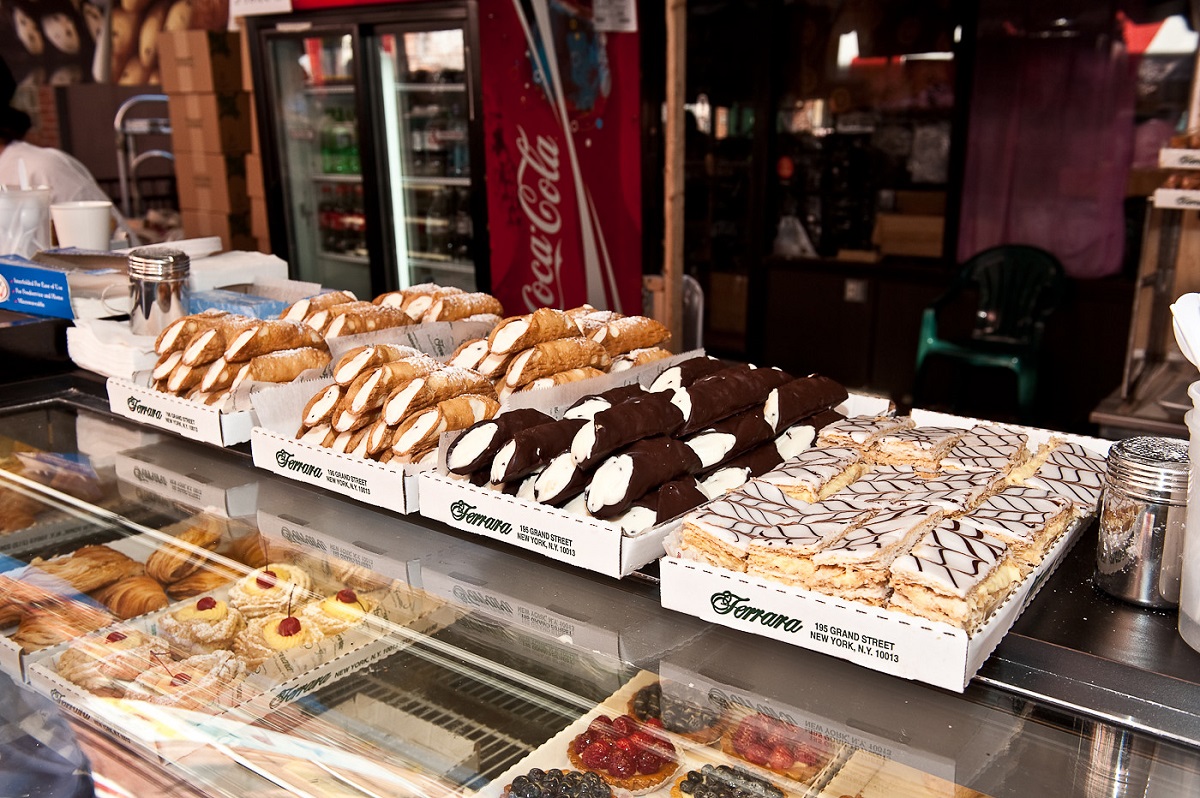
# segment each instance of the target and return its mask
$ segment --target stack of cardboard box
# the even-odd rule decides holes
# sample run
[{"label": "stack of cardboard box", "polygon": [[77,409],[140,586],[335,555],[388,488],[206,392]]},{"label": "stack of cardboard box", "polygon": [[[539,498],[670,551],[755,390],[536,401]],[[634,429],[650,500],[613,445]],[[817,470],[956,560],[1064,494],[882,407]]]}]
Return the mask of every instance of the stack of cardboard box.
[{"label": "stack of cardboard box", "polygon": [[250,231],[250,212],[245,156],[251,149],[251,106],[249,94],[244,90],[238,33],[194,30],[164,33],[160,45],[160,65],[163,89],[167,92],[178,192],[185,235],[192,237],[219,236],[225,249],[256,249],[256,243]]}]

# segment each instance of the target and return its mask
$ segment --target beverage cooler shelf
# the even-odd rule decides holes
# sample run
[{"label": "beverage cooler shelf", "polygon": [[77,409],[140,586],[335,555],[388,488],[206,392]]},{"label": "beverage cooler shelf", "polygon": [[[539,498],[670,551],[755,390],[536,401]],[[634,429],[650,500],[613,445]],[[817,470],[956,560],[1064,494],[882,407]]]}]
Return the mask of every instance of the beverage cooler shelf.
[{"label": "beverage cooler shelf", "polygon": [[469,177],[403,177],[402,184],[406,187],[422,190],[432,190],[447,186],[456,186],[469,187],[471,182]]},{"label": "beverage cooler shelf", "polygon": [[454,82],[450,83],[400,83],[394,84],[398,93],[443,92],[459,92],[466,91],[466,84],[459,82]]},{"label": "beverage cooler shelf", "polygon": [[354,83],[347,82],[340,83],[317,85],[307,85],[303,91],[307,94],[316,96],[323,95],[331,95],[340,94],[353,95],[355,91]]},{"label": "beverage cooler shelf", "polygon": [[332,183],[355,184],[361,184],[363,179],[361,174],[339,173],[314,173],[311,178],[314,183]]},{"label": "beverage cooler shelf", "polygon": [[411,253],[409,263],[415,267],[450,273],[470,275],[475,275],[475,265],[469,262],[453,261],[441,259],[422,253]]},{"label": "beverage cooler shelf", "polygon": [[361,265],[365,265],[369,264],[369,259],[367,256],[343,253],[332,252],[325,250],[321,250],[319,254],[321,258],[332,261]]}]

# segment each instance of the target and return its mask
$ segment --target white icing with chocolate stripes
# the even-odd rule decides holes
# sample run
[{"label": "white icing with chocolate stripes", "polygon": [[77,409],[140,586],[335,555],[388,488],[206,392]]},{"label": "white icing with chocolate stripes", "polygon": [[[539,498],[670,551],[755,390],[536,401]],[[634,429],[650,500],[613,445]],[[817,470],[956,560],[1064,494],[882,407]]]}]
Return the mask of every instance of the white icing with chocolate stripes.
[{"label": "white icing with chocolate stripes", "polygon": [[949,445],[963,435],[962,428],[952,428],[927,426],[903,429],[886,432],[879,437],[875,445],[880,450],[898,455],[905,454],[920,456]]},{"label": "white icing with chocolate stripes", "polygon": [[842,419],[826,426],[819,432],[818,445],[844,445],[862,448],[873,442],[881,435],[890,431],[913,426],[912,420],[907,417],[880,417],[859,416]]},{"label": "white icing with chocolate stripes", "polygon": [[1035,474],[1023,482],[1028,487],[1049,491],[1076,504],[1094,508],[1097,504],[1104,486],[1104,475],[1095,471],[1064,466],[1047,461],[1038,470]]},{"label": "white icing with chocolate stripes", "polygon": [[1009,468],[1021,455],[1026,449],[1028,436],[1019,432],[996,426],[978,426],[973,428],[957,442],[940,462],[943,469],[982,472],[997,471],[1002,472]]},{"label": "white icing with chocolate stripes", "polygon": [[785,523],[764,529],[763,533],[750,542],[750,546],[762,546],[794,555],[808,555],[818,550],[850,527],[869,516],[876,511],[863,507],[834,509],[819,511],[821,504],[811,505],[811,511],[800,516],[792,523]]},{"label": "white icing with chocolate stripes", "polygon": [[930,586],[938,592],[963,599],[989,576],[1007,555],[1007,547],[1004,542],[982,531],[968,527],[953,519],[947,519],[923,535],[909,552],[897,558],[890,568],[893,576]]},{"label": "white icing with chocolate stripes", "polygon": [[815,493],[842,474],[850,467],[859,462],[862,456],[858,449],[846,447],[810,448],[757,478],[763,482],[782,487],[803,487]]},{"label": "white icing with chocolate stripes", "polygon": [[988,498],[960,520],[965,524],[997,536],[1018,545],[1028,545],[1036,539],[1049,521],[1061,515],[1069,507],[1066,500],[1050,492],[1014,485]]},{"label": "white icing with chocolate stripes", "polygon": [[940,516],[942,510],[926,507],[910,507],[899,509],[881,511],[866,522],[849,530],[843,535],[813,556],[813,562],[818,565],[862,564],[868,562],[886,566],[897,554],[901,553],[908,538],[918,527]]},{"label": "white icing with chocolate stripes", "polygon": [[770,527],[794,521],[808,504],[791,498],[778,487],[756,481],[751,481],[737,490],[710,504],[705,508],[686,517],[685,524],[695,527],[733,546],[744,548],[748,539],[762,535],[764,530]]},{"label": "white icing with chocolate stripes", "polygon": [[1066,469],[1072,469],[1080,471],[1090,471],[1103,475],[1107,468],[1105,457],[1101,457],[1074,443],[1060,442],[1050,453],[1045,462]]}]

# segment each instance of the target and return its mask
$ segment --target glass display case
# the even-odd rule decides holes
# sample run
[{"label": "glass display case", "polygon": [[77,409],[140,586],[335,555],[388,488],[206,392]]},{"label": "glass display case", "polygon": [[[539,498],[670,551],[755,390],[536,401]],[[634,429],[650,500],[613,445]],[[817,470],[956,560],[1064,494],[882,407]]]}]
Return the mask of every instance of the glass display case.
[{"label": "glass display case", "polygon": [[0,408],[0,586],[0,663],[7,681],[5,747],[31,737],[49,769],[68,773],[87,756],[98,780],[158,785],[173,794],[349,796],[502,794],[541,795],[532,785],[556,769],[589,768],[664,797],[677,781],[691,779],[683,794],[706,795],[705,781],[732,773],[754,795],[859,796],[1195,795],[1200,787],[1200,655],[1173,638],[1173,618],[1106,601],[1085,582],[1092,554],[1079,545],[963,694],[889,677],[768,639],[752,637],[661,609],[653,566],[621,581],[567,567],[417,518],[377,510],[255,470],[244,450],[220,450],[153,432],[111,417],[96,385],[64,378],[13,388]]}]

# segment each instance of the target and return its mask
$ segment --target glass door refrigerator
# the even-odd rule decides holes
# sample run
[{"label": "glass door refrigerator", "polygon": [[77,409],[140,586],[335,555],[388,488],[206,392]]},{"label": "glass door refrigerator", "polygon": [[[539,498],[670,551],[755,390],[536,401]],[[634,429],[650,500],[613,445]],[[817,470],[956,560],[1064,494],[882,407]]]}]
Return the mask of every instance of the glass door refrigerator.
[{"label": "glass door refrigerator", "polygon": [[268,200],[272,248],[289,263],[291,277],[351,291],[362,299],[428,280],[475,291],[488,289],[482,170],[470,168],[483,157],[476,111],[475,4],[400,3],[247,18]]}]

